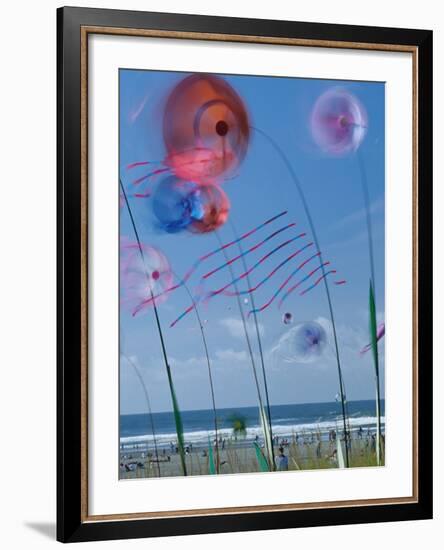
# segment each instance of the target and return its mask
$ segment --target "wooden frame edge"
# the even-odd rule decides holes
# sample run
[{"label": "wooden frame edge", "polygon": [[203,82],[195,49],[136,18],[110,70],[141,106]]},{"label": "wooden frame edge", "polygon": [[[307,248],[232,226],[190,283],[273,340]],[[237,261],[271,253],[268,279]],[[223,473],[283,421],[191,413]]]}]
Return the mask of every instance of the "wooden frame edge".
[{"label": "wooden frame edge", "polygon": [[[286,38],[214,33],[171,31],[81,25],[81,32],[81,193],[81,248],[82,252],[81,265],[81,285],[82,303],[81,332],[82,336],[81,363],[81,408],[82,412],[81,459],[81,524],[121,520],[191,517],[285,511],[336,508],[345,508],[357,506],[373,506],[391,504],[413,504],[418,502],[418,400],[417,395],[418,373],[418,344],[417,340],[418,316],[418,144],[418,46],[382,44],[366,42],[349,42],[329,40]],[[87,386],[88,370],[88,332],[87,323],[88,287],[87,282],[88,264],[87,260],[88,240],[87,224],[88,220],[88,153],[88,34],[117,35],[197,40],[253,43],[311,47],[315,47],[404,52],[412,54],[413,88],[413,280],[413,406],[413,496],[385,499],[368,499],[352,501],[342,501],[238,507],[123,514],[88,515],[88,390]]]},{"label": "wooden frame edge", "polygon": [[366,499],[350,501],[329,501],[295,504],[286,504],[230,507],[198,509],[133,513],[97,515],[85,517],[84,523],[90,523],[106,521],[148,519],[174,518],[240,514],[250,514],[289,511],[326,509],[331,508],[349,508],[359,506],[369,507],[372,506],[381,506],[389,504],[416,504],[418,500],[414,497],[401,497],[390,499]]},{"label": "wooden frame edge", "polygon": [[81,522],[85,521],[88,515],[88,35],[82,27],[81,32],[81,340],[81,461]]},{"label": "wooden frame edge", "polygon": [[412,83],[413,87],[412,100],[412,157],[413,161],[412,172],[412,240],[413,246],[412,269],[412,287],[413,285],[412,306],[413,346],[412,355],[413,364],[412,381],[412,394],[413,424],[412,429],[413,485],[413,496],[418,503],[419,495],[419,482],[418,469],[419,465],[418,442],[418,417],[419,413],[418,406],[418,375],[419,367],[418,344],[419,327],[418,310],[418,270],[419,266],[418,261],[418,248],[419,242],[418,219],[419,210],[418,195],[419,191],[418,168],[419,161],[418,148],[418,78],[419,71],[418,60],[418,47],[415,47],[412,57]]},{"label": "wooden frame edge", "polygon": [[144,29],[116,27],[106,27],[86,25],[82,25],[82,30],[87,34],[116,35],[158,38],[212,41],[246,43],[265,44],[295,46],[331,48],[383,51],[395,51],[400,52],[413,53],[417,50],[417,46],[399,44],[398,45],[373,43],[367,42],[355,42],[313,39],[287,38],[221,33],[182,31],[170,31],[154,29]]}]

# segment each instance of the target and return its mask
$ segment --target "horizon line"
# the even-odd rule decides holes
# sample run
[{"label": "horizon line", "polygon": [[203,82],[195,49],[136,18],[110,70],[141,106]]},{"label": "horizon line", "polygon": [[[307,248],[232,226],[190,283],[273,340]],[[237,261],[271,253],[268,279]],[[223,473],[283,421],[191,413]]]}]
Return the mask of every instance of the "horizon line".
[{"label": "horizon line", "polygon": [[[281,406],[302,405],[327,404],[332,404],[339,403],[336,401],[316,401],[312,402],[288,403],[270,404],[271,407]],[[257,403],[250,405],[218,407],[217,411],[222,410],[233,409],[231,410],[238,409],[251,408],[258,407]],[[202,408],[200,409],[181,409],[181,412],[192,412],[209,411],[213,410],[210,408]],[[119,413],[119,417],[122,416],[130,416],[135,415],[150,414],[146,411],[144,412]],[[360,401],[374,401],[374,398],[363,398],[361,399],[354,399],[346,402],[349,403]],[[172,409],[166,410],[152,411],[152,414],[173,413]],[[385,396],[380,400],[385,402]]]}]

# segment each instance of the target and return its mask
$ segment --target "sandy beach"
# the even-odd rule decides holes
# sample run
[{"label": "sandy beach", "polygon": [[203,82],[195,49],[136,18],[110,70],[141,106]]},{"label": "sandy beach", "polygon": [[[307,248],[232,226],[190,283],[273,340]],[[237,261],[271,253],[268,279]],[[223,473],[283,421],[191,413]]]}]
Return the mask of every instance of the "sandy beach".
[{"label": "sandy beach", "polygon": [[[337,441],[315,436],[293,437],[281,440],[274,448],[275,455],[279,455],[279,447],[283,448],[284,455],[288,458],[288,470],[306,470],[336,468],[340,467],[340,458],[337,451]],[[157,477],[174,477],[183,475],[179,454],[172,445],[170,449],[158,449],[158,460],[152,448],[144,450],[135,448],[120,450],[120,479],[148,478]],[[227,474],[261,472],[253,442],[235,438],[225,441],[225,445],[219,444],[213,446],[214,461],[219,453],[219,474]],[[369,467],[376,466],[375,440],[372,434],[363,434],[353,433],[349,446],[350,467]],[[186,466],[188,475],[209,475],[208,447],[198,446],[186,446]],[[342,442],[342,449],[344,454],[344,442]],[[262,442],[258,441],[260,447]]]}]

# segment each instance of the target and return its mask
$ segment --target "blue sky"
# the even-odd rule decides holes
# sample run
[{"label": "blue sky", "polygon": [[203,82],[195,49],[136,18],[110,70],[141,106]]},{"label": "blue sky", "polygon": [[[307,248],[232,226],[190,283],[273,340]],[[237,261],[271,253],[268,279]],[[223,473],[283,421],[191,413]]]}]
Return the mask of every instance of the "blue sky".
[{"label": "blue sky", "polygon": [[[287,156],[303,186],[317,232],[322,253],[338,272],[338,279],[346,279],[347,284],[331,287],[344,378],[348,400],[374,398],[373,370],[370,353],[362,359],[358,352],[368,341],[368,307],[369,263],[363,198],[356,155],[330,157],[318,149],[310,134],[309,117],[315,101],[326,90],[339,87],[353,93],[365,107],[368,115],[368,130],[360,149],[368,177],[374,238],[378,321],[384,320],[384,84],[306,79],[223,75],[246,103],[252,125],[272,136]],[[283,362],[274,350],[289,327],[282,323],[283,311],[291,311],[295,323],[316,320],[322,324],[331,340],[328,310],[323,284],[302,297],[294,292],[280,311],[275,303],[259,315],[271,404],[332,401],[338,390],[338,378],[331,341],[322,357],[309,364]],[[288,210],[286,218],[247,240],[250,246],[285,223],[297,222],[296,231],[309,233],[308,223],[293,183],[283,162],[262,136],[252,132],[248,152],[234,179],[224,182],[223,187],[231,202],[230,219],[240,234],[284,210]],[[125,168],[131,162],[164,159],[165,155],[162,133],[162,111],[168,92],[187,74],[167,72],[120,70],[120,173],[127,192],[131,196],[133,179],[147,172],[144,168],[132,173]],[[217,407],[238,407],[256,404],[256,392],[238,309],[234,298],[216,296],[201,312],[212,362]],[[158,308],[179,402],[181,409],[206,409],[211,405],[204,351],[195,317],[192,313],[171,329],[168,324],[190,304],[184,289],[178,289]],[[134,317],[122,307],[120,317],[122,351],[138,363],[148,388],[154,412],[171,410],[170,396],[152,309]],[[129,198],[142,241],[159,248],[167,257],[175,273],[182,276],[199,256],[219,246],[214,234],[197,235],[187,232],[175,234],[161,233],[154,227],[150,199]],[[146,412],[144,396],[131,366],[121,360],[120,378],[121,414]],[[257,304],[264,303],[296,265],[289,263],[255,293]],[[278,253],[251,275],[253,282],[258,281],[294,250],[289,248]],[[123,207],[120,212],[120,234],[134,239],[127,211]],[[209,288],[216,288],[229,281],[229,270],[222,270],[214,278]],[[247,259],[249,264],[281,242],[283,238],[263,247]],[[230,226],[226,225],[219,231],[223,242],[233,238]],[[224,262],[221,256],[208,263],[208,270]],[[382,374],[384,370],[384,343],[380,343]],[[190,280],[191,289],[199,282],[199,275]],[[238,261],[233,267],[238,275],[243,271]],[[253,334],[252,340],[257,358],[257,343]]]}]

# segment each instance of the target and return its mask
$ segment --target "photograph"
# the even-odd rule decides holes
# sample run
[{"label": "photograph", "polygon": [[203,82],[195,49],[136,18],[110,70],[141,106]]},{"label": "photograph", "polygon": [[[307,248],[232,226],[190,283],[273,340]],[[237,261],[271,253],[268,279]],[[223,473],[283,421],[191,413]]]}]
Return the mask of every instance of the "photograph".
[{"label": "photograph", "polygon": [[385,394],[385,338],[386,91],[384,82],[150,70],[119,67],[119,148],[118,153],[119,181],[109,183],[109,193],[119,197],[119,441],[115,441],[120,480],[183,476],[248,474],[329,469],[384,468],[386,443]]}]

